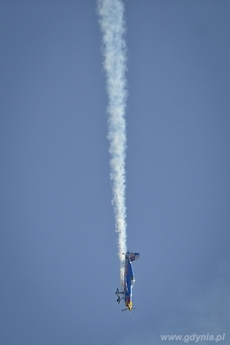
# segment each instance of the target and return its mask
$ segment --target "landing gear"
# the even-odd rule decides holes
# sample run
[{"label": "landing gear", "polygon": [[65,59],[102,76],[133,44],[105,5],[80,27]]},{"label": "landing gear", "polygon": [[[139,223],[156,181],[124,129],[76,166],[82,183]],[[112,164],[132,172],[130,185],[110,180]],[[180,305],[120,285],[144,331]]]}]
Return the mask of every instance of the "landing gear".
[{"label": "landing gear", "polygon": [[[120,304],[121,300],[124,299],[124,293],[125,292],[120,292],[118,289],[118,287],[115,293],[116,294],[118,298],[117,299],[117,303]],[[123,295],[122,297],[119,295]]]}]

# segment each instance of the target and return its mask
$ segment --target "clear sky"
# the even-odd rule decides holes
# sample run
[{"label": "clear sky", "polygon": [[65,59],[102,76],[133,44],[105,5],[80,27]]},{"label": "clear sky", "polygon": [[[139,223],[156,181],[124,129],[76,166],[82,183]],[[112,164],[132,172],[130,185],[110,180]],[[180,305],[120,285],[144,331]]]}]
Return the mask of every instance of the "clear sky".
[{"label": "clear sky", "polygon": [[141,252],[141,259],[133,264],[136,280],[133,303],[137,310],[121,313],[114,293],[119,284],[119,266],[109,173],[109,159],[107,133],[107,98],[104,72],[102,67],[101,34],[94,0],[43,0],[25,1],[1,0],[0,4],[1,74],[0,130],[1,180],[0,254],[1,258],[0,345],[90,345],[156,345],[165,343],[160,340],[160,334],[226,334],[225,340],[218,344],[230,344],[229,318],[230,312],[230,212],[230,162],[229,158],[230,146],[230,2],[223,0],[129,0],[125,1],[126,37],[128,52],[127,149],[127,243],[129,251]]}]

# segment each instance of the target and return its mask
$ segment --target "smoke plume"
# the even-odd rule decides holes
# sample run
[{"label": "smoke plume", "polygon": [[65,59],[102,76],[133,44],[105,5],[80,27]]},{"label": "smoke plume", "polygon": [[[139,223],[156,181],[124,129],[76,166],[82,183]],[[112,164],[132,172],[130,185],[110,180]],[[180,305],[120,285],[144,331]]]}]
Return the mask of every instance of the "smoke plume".
[{"label": "smoke plume", "polygon": [[126,131],[125,112],[127,95],[126,78],[126,46],[124,37],[125,33],[124,6],[122,0],[98,0],[97,5],[99,17],[99,21],[102,33],[103,49],[103,54],[104,58],[103,65],[105,70],[107,81],[107,90],[109,98],[108,112],[109,116],[108,123],[108,138],[110,142],[110,146],[109,151],[111,155],[110,166],[111,170],[110,175],[112,182],[113,197],[112,201],[115,217],[115,229],[118,234],[118,253],[120,260],[120,269],[121,283],[123,278],[124,260],[122,253],[126,253],[126,216],[125,193],[125,184],[126,180],[125,171],[126,143]]}]

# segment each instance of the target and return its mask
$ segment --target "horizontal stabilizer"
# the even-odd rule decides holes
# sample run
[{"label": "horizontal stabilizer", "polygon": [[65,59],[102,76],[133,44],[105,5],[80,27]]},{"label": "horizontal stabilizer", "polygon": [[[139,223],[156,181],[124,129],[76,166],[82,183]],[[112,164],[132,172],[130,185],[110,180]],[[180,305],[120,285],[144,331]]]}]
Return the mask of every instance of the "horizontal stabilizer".
[{"label": "horizontal stabilizer", "polygon": [[129,252],[129,255],[128,253],[131,262],[136,260],[140,258],[140,253]]}]

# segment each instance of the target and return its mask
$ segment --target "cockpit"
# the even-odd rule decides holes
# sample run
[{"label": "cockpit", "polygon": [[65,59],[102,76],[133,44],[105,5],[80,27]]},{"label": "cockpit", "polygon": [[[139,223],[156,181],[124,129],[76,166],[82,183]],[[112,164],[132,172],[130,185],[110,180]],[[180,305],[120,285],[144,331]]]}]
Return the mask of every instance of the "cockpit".
[{"label": "cockpit", "polygon": [[135,282],[135,278],[133,276],[130,281],[131,282],[131,286],[134,286]]}]

